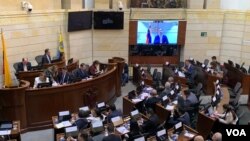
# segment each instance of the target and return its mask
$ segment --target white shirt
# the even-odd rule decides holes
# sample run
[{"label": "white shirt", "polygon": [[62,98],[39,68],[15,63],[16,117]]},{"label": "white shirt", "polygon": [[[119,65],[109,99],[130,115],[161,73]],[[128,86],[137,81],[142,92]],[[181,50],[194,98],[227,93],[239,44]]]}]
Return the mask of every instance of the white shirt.
[{"label": "white shirt", "polygon": [[27,66],[28,65],[23,65],[23,69],[24,71],[28,71]]},{"label": "white shirt", "polygon": [[[35,79],[33,88],[37,88],[37,85],[40,83],[45,83],[38,78],[40,77],[36,77]],[[49,83],[49,78],[46,77],[46,83]]]}]

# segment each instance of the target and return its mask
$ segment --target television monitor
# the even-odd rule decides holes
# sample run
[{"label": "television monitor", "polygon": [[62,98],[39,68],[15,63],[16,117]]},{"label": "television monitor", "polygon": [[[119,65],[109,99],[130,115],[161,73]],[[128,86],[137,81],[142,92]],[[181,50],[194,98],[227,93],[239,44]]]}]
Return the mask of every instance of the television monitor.
[{"label": "television monitor", "polygon": [[139,20],[137,23],[137,44],[171,44],[175,45],[177,44],[178,34],[178,29],[179,21],[177,20]]},{"label": "television monitor", "polygon": [[106,11],[97,11],[95,12],[94,13],[94,29],[123,29],[124,27],[124,12],[118,11],[120,12]]},{"label": "television monitor", "polygon": [[68,15],[68,32],[83,30],[90,29],[92,28],[92,11],[80,11],[76,12],[69,12]]}]

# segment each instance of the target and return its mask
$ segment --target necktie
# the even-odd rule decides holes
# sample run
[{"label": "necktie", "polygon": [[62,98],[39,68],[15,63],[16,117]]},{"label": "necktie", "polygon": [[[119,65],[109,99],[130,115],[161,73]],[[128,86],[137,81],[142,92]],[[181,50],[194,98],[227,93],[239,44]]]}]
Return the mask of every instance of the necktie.
[{"label": "necktie", "polygon": [[49,64],[51,63],[50,58],[47,54],[47,57]]}]

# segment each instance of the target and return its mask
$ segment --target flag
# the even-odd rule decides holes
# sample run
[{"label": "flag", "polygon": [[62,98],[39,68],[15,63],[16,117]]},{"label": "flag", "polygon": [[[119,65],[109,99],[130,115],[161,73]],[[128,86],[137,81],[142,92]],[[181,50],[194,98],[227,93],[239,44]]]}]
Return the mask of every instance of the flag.
[{"label": "flag", "polygon": [[151,36],[150,29],[148,29],[146,37],[146,44],[150,44],[151,42]]},{"label": "flag", "polygon": [[7,56],[6,51],[6,47],[3,33],[2,31],[1,34],[2,45],[3,51],[3,69],[4,85],[5,87],[9,87],[12,86],[12,80],[10,70]]},{"label": "flag", "polygon": [[57,57],[59,58],[62,56],[60,56],[63,52],[64,54],[64,50],[63,37],[61,31],[59,34],[59,43],[57,51]]}]

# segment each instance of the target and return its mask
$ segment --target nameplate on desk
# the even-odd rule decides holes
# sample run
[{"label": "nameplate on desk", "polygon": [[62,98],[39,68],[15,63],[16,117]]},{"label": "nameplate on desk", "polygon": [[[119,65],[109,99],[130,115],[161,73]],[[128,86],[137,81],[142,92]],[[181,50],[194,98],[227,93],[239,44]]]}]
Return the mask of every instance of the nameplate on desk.
[{"label": "nameplate on desk", "polygon": [[0,131],[0,135],[10,135],[11,131],[12,130],[2,130],[4,131]]},{"label": "nameplate on desk", "polygon": [[168,99],[168,98],[169,97],[165,96],[161,99],[164,101]]},{"label": "nameplate on desk", "polygon": [[185,77],[185,74],[183,72],[179,71],[178,72],[178,76],[181,77]]},{"label": "nameplate on desk", "polygon": [[129,132],[129,130],[128,130],[123,126],[116,128],[117,131],[122,134],[125,134]]},{"label": "nameplate on desk", "polygon": [[99,103],[97,106],[98,108],[105,107],[105,103],[103,102]]},{"label": "nameplate on desk", "polygon": [[79,110],[85,111],[89,111],[89,107],[87,106],[79,108]]},{"label": "nameplate on desk", "polygon": [[145,141],[145,137],[139,137],[141,138],[134,139],[134,141]]},{"label": "nameplate on desk", "polygon": [[167,105],[166,108],[168,110],[174,110],[174,106],[172,105]]},{"label": "nameplate on desk", "polygon": [[166,129],[164,129],[157,132],[157,137],[159,137],[165,135],[166,135]]}]

